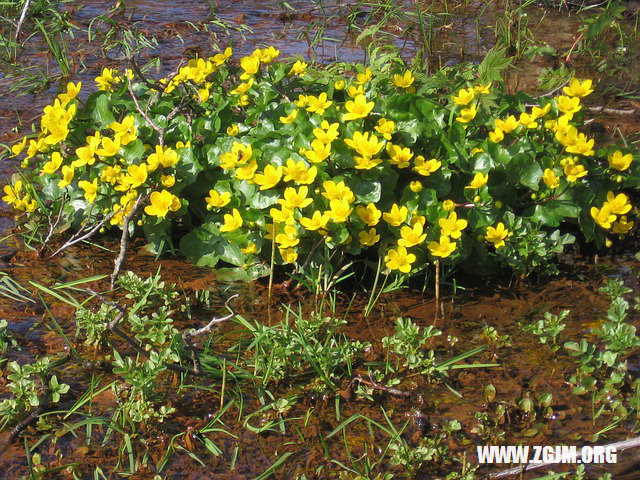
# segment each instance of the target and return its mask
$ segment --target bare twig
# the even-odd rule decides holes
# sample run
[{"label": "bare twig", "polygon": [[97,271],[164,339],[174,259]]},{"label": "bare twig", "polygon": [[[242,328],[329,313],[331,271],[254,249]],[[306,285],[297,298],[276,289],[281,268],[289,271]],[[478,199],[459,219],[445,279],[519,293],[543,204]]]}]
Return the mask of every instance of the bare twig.
[{"label": "bare twig", "polygon": [[19,20],[17,24],[16,29],[14,40],[17,42],[24,21],[30,4],[30,0],[26,0],[21,13]]},{"label": "bare twig", "polygon": [[16,22],[13,20],[2,15],[0,15],[0,20],[6,21],[7,22],[14,26],[16,29],[17,27],[17,22]]},{"label": "bare twig", "polygon": [[586,109],[593,113],[599,113],[617,115],[640,115],[640,110],[634,109],[619,109],[601,106],[597,106],[593,107],[585,106]]},{"label": "bare twig", "polygon": [[581,33],[575,41],[571,47],[565,58],[565,63],[569,62],[570,60],[571,55],[573,51],[577,45],[579,41],[583,38],[584,34],[585,33]]},{"label": "bare twig", "polygon": [[537,98],[551,97],[552,96],[559,91],[569,83],[570,79],[571,78],[569,78],[559,86],[556,88],[546,93],[537,96]]},{"label": "bare twig", "polygon": [[146,196],[140,194],[137,199],[131,210],[124,218],[123,230],[121,238],[119,254],[114,261],[114,269],[111,278],[111,289],[113,287],[121,268],[127,250],[129,233],[129,224],[132,218],[135,214],[140,204]]},{"label": "bare twig", "polygon": [[412,396],[413,392],[402,391],[391,387],[387,387],[379,384],[375,382],[365,379],[360,376],[354,377],[351,382],[351,385],[355,384],[356,382],[364,384],[368,386],[377,390],[383,391],[393,396],[408,397]]},{"label": "bare twig", "polygon": [[76,244],[89,238],[95,234],[102,226],[114,216],[116,212],[114,211],[87,230],[88,227],[84,224],[72,237],[49,257],[49,259],[53,257],[64,250]]},{"label": "bare twig", "polygon": [[47,235],[38,250],[38,254],[41,255],[43,250],[53,235],[55,230],[59,224],[61,217],[66,198],[66,192],[63,196],[57,216],[54,222],[51,221],[51,216],[48,217],[48,222],[50,227]]},{"label": "bare twig", "polygon": [[233,309],[229,304],[230,301],[239,296],[239,294],[234,294],[225,301],[225,306],[231,313],[222,317],[215,317],[205,326],[199,329],[184,332],[182,336],[186,347],[191,352],[191,356],[194,366],[194,373],[200,375],[200,363],[196,348],[193,342],[193,338],[201,335],[210,333],[214,326],[231,318],[236,315]]},{"label": "bare twig", "polygon": [[435,306],[434,321],[433,325],[435,326],[437,322],[438,318],[438,314],[440,305],[440,261],[436,259],[435,266]]},{"label": "bare twig", "polygon": [[135,95],[132,88],[131,82],[127,82],[127,87],[130,95],[134,102],[136,109],[140,114],[154,130],[158,133],[159,137],[159,142],[160,146],[164,146],[164,130],[157,126],[144,111],[141,107],[136,96]]},{"label": "bare twig", "polygon": [[[519,475],[523,473],[557,464],[556,462],[552,461],[533,464],[526,464],[522,466],[510,468],[493,474],[489,474],[484,477],[487,480],[496,480],[512,476]],[[601,446],[605,449],[613,449],[617,452],[640,447],[640,437],[635,437],[630,439]]]}]

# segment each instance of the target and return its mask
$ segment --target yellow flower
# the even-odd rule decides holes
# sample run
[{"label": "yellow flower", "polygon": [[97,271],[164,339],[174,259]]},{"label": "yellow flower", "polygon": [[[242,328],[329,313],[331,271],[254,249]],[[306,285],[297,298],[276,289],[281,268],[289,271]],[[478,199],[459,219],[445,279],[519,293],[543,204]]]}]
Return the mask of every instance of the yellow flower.
[{"label": "yellow flower", "polygon": [[458,93],[457,96],[453,96],[452,99],[456,105],[464,106],[472,102],[475,96],[475,92],[472,88],[466,89],[462,88]]},{"label": "yellow flower", "polygon": [[547,114],[548,114],[551,108],[551,103],[548,103],[542,108],[538,106],[533,106],[532,108],[531,117],[536,120],[543,117]]},{"label": "yellow flower", "polygon": [[292,248],[287,248],[289,249],[279,249],[279,252],[282,258],[285,263],[295,263],[298,257],[298,255],[296,251]]},{"label": "yellow flower", "polygon": [[519,119],[519,123],[529,129],[534,129],[538,127],[538,122],[537,124],[536,119],[533,115],[522,112],[520,115]]},{"label": "yellow flower", "polygon": [[611,206],[606,202],[600,210],[595,206],[591,208],[590,213],[592,217],[597,224],[604,229],[608,229],[611,228],[611,224],[616,220],[617,216],[611,212]]},{"label": "yellow flower", "polygon": [[379,158],[375,158],[358,156],[354,156],[354,168],[358,170],[369,170],[381,164],[383,160]]},{"label": "yellow flower", "polygon": [[108,183],[113,185],[117,182],[122,170],[120,166],[116,165],[117,166],[107,166],[102,169],[100,176],[100,181]]},{"label": "yellow flower", "polygon": [[329,124],[325,119],[321,124],[321,128],[314,128],[313,133],[316,138],[325,144],[329,144],[339,137],[338,129],[339,125],[338,123]]},{"label": "yellow flower", "polygon": [[362,231],[358,233],[359,241],[361,245],[366,246],[372,246],[376,244],[380,240],[380,236],[377,232],[375,228],[370,228],[368,232],[366,231]]},{"label": "yellow flower", "polygon": [[468,186],[465,186],[465,189],[478,189],[482,187],[487,184],[488,180],[488,174],[484,174],[480,172],[478,172],[474,174],[474,178]]},{"label": "yellow flower", "polygon": [[396,87],[408,89],[412,86],[415,80],[410,70],[408,70],[402,75],[394,74],[393,78],[393,82]]},{"label": "yellow flower", "polygon": [[560,111],[565,114],[573,114],[581,110],[580,99],[579,97],[570,97],[563,95],[556,97],[557,106]]},{"label": "yellow flower", "polygon": [[613,233],[620,234],[625,234],[629,232],[634,225],[634,221],[628,221],[627,216],[623,214],[613,225]]},{"label": "yellow flower", "polygon": [[113,86],[120,81],[120,77],[117,76],[118,71],[116,69],[112,69],[104,67],[100,76],[96,77],[95,80],[98,86],[98,90],[113,92]]},{"label": "yellow flower", "polygon": [[501,142],[504,138],[504,134],[502,130],[500,128],[496,128],[493,132],[489,132],[489,137],[490,141],[494,143],[497,143]]},{"label": "yellow flower", "polygon": [[386,140],[391,140],[391,136],[395,131],[395,122],[391,120],[386,120],[385,118],[381,118],[378,122],[377,126],[374,127],[377,132],[383,135]]},{"label": "yellow flower", "polygon": [[465,124],[469,122],[475,118],[477,114],[477,109],[475,104],[471,104],[471,106],[467,108],[463,108],[460,113],[460,117],[456,117],[456,121]]},{"label": "yellow flower", "polygon": [[369,226],[373,226],[377,225],[382,215],[382,213],[373,203],[369,203],[366,207],[362,205],[356,206],[356,214],[363,222]]},{"label": "yellow flower", "polygon": [[70,184],[74,177],[74,170],[73,166],[64,165],[61,170],[62,174],[62,179],[58,183],[58,188],[65,188]]},{"label": "yellow flower", "polygon": [[406,247],[400,246],[396,249],[390,249],[385,258],[386,267],[392,270],[398,270],[403,273],[409,273],[411,270],[411,265],[416,259],[416,255],[408,253]]},{"label": "yellow flower", "polygon": [[579,97],[584,97],[588,95],[593,92],[592,83],[591,79],[587,79],[582,82],[580,82],[577,78],[573,77],[570,82],[568,87],[566,85],[563,89],[564,94],[568,96]]},{"label": "yellow flower", "polygon": [[510,233],[503,223],[499,222],[496,226],[497,227],[489,226],[487,230],[485,237],[484,237],[488,242],[493,243],[494,247],[497,249],[505,245],[505,240],[509,235]]},{"label": "yellow flower", "polygon": [[177,141],[176,144],[175,148],[178,149],[187,148],[191,148],[191,143],[192,142],[188,141],[185,143],[181,141]]},{"label": "yellow flower", "polygon": [[443,235],[445,236],[441,236],[438,242],[433,241],[428,243],[428,247],[432,255],[436,257],[445,258],[451,255],[455,250],[457,245],[456,242],[451,242],[449,236]]},{"label": "yellow flower", "polygon": [[149,166],[147,171],[151,172],[155,171],[158,167],[160,165],[165,168],[173,167],[179,160],[177,152],[169,147],[163,147],[159,145],[155,145],[155,153],[149,155],[146,161]]},{"label": "yellow flower", "polygon": [[321,194],[330,201],[335,199],[340,200],[344,200],[352,204],[355,200],[355,196],[350,188],[342,181],[336,183],[331,180],[327,181],[323,182],[323,186],[324,192]]},{"label": "yellow flower", "polygon": [[237,179],[242,180],[246,180],[250,183],[253,183],[253,179],[257,170],[257,164],[256,160],[252,160],[250,163],[243,167],[238,167],[235,171]]},{"label": "yellow flower", "polygon": [[303,208],[307,206],[312,203],[312,198],[307,198],[308,190],[308,186],[302,186],[297,190],[291,187],[287,187],[283,193],[284,199],[279,199],[278,202],[284,207],[288,209],[292,210],[296,208]]},{"label": "yellow flower", "polygon": [[76,149],[75,152],[79,159],[73,161],[72,164],[75,168],[86,165],[92,165],[96,162],[95,155],[99,147],[101,142],[100,133],[96,132],[94,136],[86,136],[87,145]]},{"label": "yellow flower", "polygon": [[308,96],[303,94],[301,94],[297,97],[299,98],[293,102],[298,108],[303,108],[307,105],[308,101]]},{"label": "yellow flower", "polygon": [[53,174],[59,169],[62,164],[63,159],[59,152],[53,152],[49,161],[44,164],[42,169],[42,173],[47,174]]},{"label": "yellow flower", "polygon": [[346,83],[344,80],[338,80],[334,82],[334,89],[340,91],[345,89]]},{"label": "yellow flower", "polygon": [[352,85],[348,87],[347,92],[348,96],[353,99],[360,95],[364,95],[365,91],[364,90],[364,86],[361,85],[357,86]]},{"label": "yellow flower", "polygon": [[489,94],[491,93],[490,89],[492,85],[492,82],[487,83],[489,84],[483,85],[481,84],[474,86],[474,89],[475,93],[480,94]]},{"label": "yellow flower", "polygon": [[297,232],[295,226],[291,225],[285,225],[283,233],[277,234],[275,238],[275,242],[279,245],[280,248],[289,248],[295,246],[299,244],[299,240],[297,237]]},{"label": "yellow flower", "polygon": [[411,181],[409,185],[410,190],[415,193],[420,193],[418,192],[422,191],[423,187],[422,183],[419,181]]},{"label": "yellow flower", "polygon": [[247,80],[257,73],[260,65],[260,61],[258,57],[253,55],[249,56],[243,57],[240,60],[240,66],[244,71],[239,78],[242,80]]},{"label": "yellow flower", "polygon": [[307,105],[306,110],[309,112],[316,113],[320,115],[323,115],[326,109],[330,107],[334,102],[327,100],[327,95],[324,91],[317,96],[318,97],[311,95],[307,96]]},{"label": "yellow flower", "polygon": [[305,61],[297,60],[292,66],[288,74],[291,75],[303,75],[305,72],[308,65]]},{"label": "yellow flower", "polygon": [[300,218],[300,223],[305,229],[310,231],[314,231],[325,228],[329,220],[329,216],[326,212],[322,213],[319,211],[315,211],[311,218],[303,217]]},{"label": "yellow flower", "polygon": [[238,100],[238,106],[243,107],[247,106],[249,103],[249,96],[245,94],[243,95],[241,95]]},{"label": "yellow flower", "polygon": [[140,165],[130,165],[127,169],[127,174],[119,178],[120,185],[116,186],[114,190],[121,191],[125,191],[130,189],[134,189],[138,187],[144,183],[147,179],[148,175],[147,164],[142,164]]},{"label": "yellow flower", "polygon": [[410,166],[410,161],[414,154],[409,147],[403,147],[399,145],[395,145],[390,142],[386,143],[386,151],[390,158],[389,163],[396,166],[401,169],[406,168]]},{"label": "yellow flower", "polygon": [[510,115],[506,120],[496,119],[495,122],[495,127],[500,130],[507,134],[511,132],[516,129],[519,125],[518,121],[514,115]]},{"label": "yellow flower", "polygon": [[402,226],[400,233],[401,237],[398,241],[398,245],[404,247],[408,248],[413,246],[418,245],[424,242],[426,238],[426,234],[423,233],[423,224],[418,222],[411,227],[409,226]]},{"label": "yellow flower", "polygon": [[616,195],[610,191],[607,193],[605,205],[609,205],[612,213],[618,215],[623,215],[629,212],[632,207],[627,196],[623,193]]},{"label": "yellow flower", "polygon": [[365,68],[365,72],[363,73],[357,73],[356,76],[356,84],[361,85],[363,85],[369,81],[372,77],[372,73],[370,69],[369,68]]},{"label": "yellow flower", "polygon": [[437,171],[441,166],[441,162],[434,158],[427,161],[425,161],[424,157],[420,155],[415,160],[415,165],[413,169],[415,171],[419,174],[426,177]]},{"label": "yellow flower", "polygon": [[293,214],[293,210],[289,209],[284,206],[279,210],[275,208],[271,208],[269,212],[275,223],[282,224],[286,224],[293,225],[295,221]]},{"label": "yellow flower", "polygon": [[294,122],[297,117],[299,111],[296,107],[291,113],[286,116],[281,116],[279,117],[279,121],[283,124],[291,124]]},{"label": "yellow flower", "polygon": [[311,144],[312,150],[307,150],[304,154],[309,161],[313,163],[321,163],[329,157],[331,153],[331,144],[325,144],[320,140],[314,139]]},{"label": "yellow flower", "polygon": [[611,167],[617,170],[622,171],[628,169],[632,162],[633,157],[630,153],[623,155],[621,151],[617,149],[613,154],[608,156],[608,162]]},{"label": "yellow flower", "polygon": [[383,213],[383,219],[389,224],[396,227],[402,224],[406,219],[408,214],[408,210],[406,206],[399,207],[398,205],[394,203],[390,211]]},{"label": "yellow flower", "polygon": [[329,216],[332,221],[336,223],[342,223],[346,221],[351,213],[353,209],[350,207],[350,203],[345,199],[331,199],[330,202],[330,207]]},{"label": "yellow flower", "polygon": [[25,149],[27,140],[27,139],[26,135],[21,141],[15,144],[11,147],[11,150],[13,155],[11,156],[16,156],[20,154]]},{"label": "yellow flower", "polygon": [[160,181],[164,187],[169,188],[174,186],[176,181],[175,177],[172,175],[161,175]]},{"label": "yellow flower", "polygon": [[468,224],[467,220],[457,218],[455,211],[450,213],[448,218],[440,218],[438,222],[441,229],[441,234],[456,239],[460,238],[462,230],[466,228]]},{"label": "yellow flower", "polygon": [[124,146],[136,140],[137,138],[137,128],[135,125],[135,119],[133,115],[128,115],[120,122],[113,122],[108,126],[115,132],[115,138],[119,140],[120,144]]},{"label": "yellow flower", "polygon": [[181,203],[178,197],[163,189],[163,190],[159,192],[155,191],[150,194],[150,205],[146,206],[144,210],[147,215],[156,216],[163,219],[169,211],[175,212],[181,207]]},{"label": "yellow flower", "polygon": [[81,81],[74,85],[73,81],[66,84],[66,92],[59,94],[57,98],[64,104],[66,104],[72,100],[76,98],[80,91],[82,86]]},{"label": "yellow flower", "polygon": [[19,199],[20,194],[23,186],[22,180],[17,180],[14,186],[9,185],[5,185],[3,189],[5,196],[1,199],[10,205],[14,205]]},{"label": "yellow flower", "polygon": [[593,148],[595,141],[594,139],[588,139],[585,134],[581,133],[575,135],[570,135],[571,140],[571,144],[565,147],[566,151],[570,153],[579,154],[586,156],[593,156],[594,152]]},{"label": "yellow flower", "polygon": [[107,137],[102,137],[101,144],[101,148],[96,149],[96,154],[102,157],[111,157],[115,156],[118,152],[120,148],[120,138],[111,139]]},{"label": "yellow flower", "polygon": [[454,210],[456,206],[454,202],[452,200],[448,199],[443,202],[443,207],[445,211],[450,212]]},{"label": "yellow flower", "polygon": [[263,49],[254,49],[253,55],[258,57],[259,61],[263,63],[268,64],[272,62],[280,55],[280,51],[273,46],[268,47]]},{"label": "yellow flower", "polygon": [[235,207],[232,211],[232,214],[224,214],[224,224],[220,228],[220,232],[232,232],[240,228],[243,224],[243,220],[238,210]]},{"label": "yellow flower", "polygon": [[231,89],[230,94],[235,95],[240,95],[245,94],[250,90],[254,83],[254,78],[250,78],[247,82],[243,82],[238,85],[232,90]]},{"label": "yellow flower", "polygon": [[264,170],[264,174],[256,174],[254,177],[254,182],[260,186],[260,190],[266,190],[272,188],[277,185],[280,181],[282,177],[282,166],[267,165]]},{"label": "yellow flower", "polygon": [[90,204],[94,203],[97,193],[98,189],[97,178],[95,178],[92,183],[84,180],[78,182],[79,187],[84,190],[84,197]]},{"label": "yellow flower", "polygon": [[563,170],[569,182],[576,182],[580,178],[586,176],[588,172],[582,164],[576,164],[571,158],[570,161],[565,162],[563,166]]},{"label": "yellow flower", "polygon": [[354,101],[350,100],[345,103],[345,107],[348,113],[342,116],[342,120],[345,121],[353,120],[367,117],[374,107],[374,102],[367,102],[366,97],[362,94],[360,94],[355,97]]},{"label": "yellow flower", "polygon": [[227,127],[226,132],[228,135],[234,137],[238,135],[239,131],[239,129],[238,124],[232,124],[231,126]]},{"label": "yellow flower", "polygon": [[299,184],[312,184],[317,174],[317,166],[312,166],[308,169],[303,160],[296,163],[293,159],[289,158],[286,163],[286,167],[283,167],[284,181],[293,181]]},{"label": "yellow flower", "polygon": [[411,227],[415,227],[414,226],[419,223],[420,224],[424,227],[426,223],[426,217],[422,215],[420,215],[414,210],[411,215],[411,218],[409,223]]},{"label": "yellow flower", "polygon": [[344,142],[350,147],[355,150],[364,157],[372,157],[380,152],[384,144],[378,140],[378,139],[374,134],[369,137],[370,133],[368,132],[363,133],[359,131],[355,131],[353,135],[352,139],[345,139]]},{"label": "yellow flower", "polygon": [[559,185],[559,179],[553,170],[552,170],[548,168],[544,170],[544,172],[542,178],[544,182],[549,188],[554,189],[558,187]]},{"label": "yellow flower", "polygon": [[242,248],[240,249],[243,254],[252,254],[257,252],[257,247],[255,243],[254,242],[250,242],[247,246],[248,247]]}]

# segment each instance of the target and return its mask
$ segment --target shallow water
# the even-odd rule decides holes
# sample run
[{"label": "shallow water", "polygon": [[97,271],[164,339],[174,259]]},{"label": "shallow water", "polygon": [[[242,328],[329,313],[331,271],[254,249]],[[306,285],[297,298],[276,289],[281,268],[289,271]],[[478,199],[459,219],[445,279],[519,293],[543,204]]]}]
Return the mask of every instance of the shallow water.
[{"label": "shallow water", "polygon": [[[544,284],[512,286],[492,278],[484,284],[474,280],[459,279],[467,290],[444,289],[443,316],[437,324],[445,333],[431,345],[440,360],[484,344],[491,347],[470,361],[500,363],[499,367],[451,372],[451,386],[462,395],[461,399],[441,384],[433,386],[423,378],[404,379],[399,388],[420,392],[420,400],[404,401],[382,394],[374,406],[350,399],[342,402],[342,418],[361,412],[381,421],[380,404],[393,414],[397,423],[424,416],[429,422],[411,421],[407,434],[420,438],[447,420],[457,419],[466,433],[476,426],[475,412],[486,407],[480,392],[490,383],[497,387],[497,400],[507,403],[527,392],[552,392],[558,417],[540,422],[537,444],[563,443],[574,435],[586,436],[607,425],[604,418],[595,428],[591,420],[589,399],[571,395],[565,379],[575,365],[567,358],[554,357],[530,335],[523,335],[520,324],[539,318],[546,311],[573,310],[564,336],[574,339],[588,336],[608,307],[598,289],[607,277],[621,278],[639,295],[640,263],[631,258],[607,258],[599,267],[585,259],[563,275]],[[137,21],[144,35],[157,37],[158,48],[145,53],[144,59],[161,58],[161,67],[151,72],[157,78],[175,70],[182,59],[198,54],[208,55],[232,41],[236,57],[250,53],[254,48],[274,44],[285,58],[296,54],[322,62],[363,60],[365,51],[346,30],[350,2],[288,1],[294,11],[273,0],[259,2],[220,0],[211,11],[206,2],[179,0],[172,2],[144,0],[126,2],[126,10],[113,14],[114,21],[130,27]],[[186,454],[191,440],[179,439],[185,450],[171,462],[167,478],[253,478],[273,464],[274,452],[293,451],[293,446],[282,446],[283,438],[271,433],[256,435],[239,428],[237,443],[222,434],[213,437],[223,451],[222,459],[208,455],[206,468],[201,467]],[[437,2],[434,29],[438,35],[433,47],[434,64],[454,64],[464,61],[479,61],[494,42],[492,26],[500,12],[499,3],[484,10],[488,2],[473,1],[445,12],[443,2]],[[33,280],[45,285],[112,271],[112,256],[93,247],[74,248],[53,259],[39,259],[27,252],[6,241],[0,248],[0,268],[25,286]],[[434,323],[435,304],[431,294],[413,291],[384,295],[369,318],[363,315],[367,297],[357,296],[349,312],[345,334],[352,338],[374,341],[392,333],[397,316],[410,317],[423,327]],[[0,318],[12,319],[11,330],[23,349],[10,351],[13,360],[30,361],[37,354],[60,352],[66,348],[41,307],[10,302],[0,296]],[[327,462],[320,442],[339,422],[335,417],[333,400],[307,394],[291,412],[290,417],[303,416],[310,407],[318,414],[302,431],[308,443],[291,458],[292,469],[277,478],[293,478],[294,473],[305,473],[313,479],[313,467]],[[13,142],[61,88],[58,81],[41,93],[18,96],[5,90],[0,95],[0,142]],[[236,287],[242,294],[236,310],[247,318],[272,323],[281,318],[280,303],[296,305],[302,298],[304,312],[317,309],[317,300],[277,285],[269,310],[264,285],[252,284]],[[181,394],[174,404],[180,413],[163,427],[151,444],[152,450],[165,451],[172,435],[187,426],[201,427],[220,398],[190,389]],[[101,53],[98,42],[89,45],[84,34],[78,32],[72,53],[72,75],[68,80],[83,81],[86,97],[103,65],[121,66],[121,52]],[[537,5],[531,10],[532,28],[557,50],[571,48],[579,23],[573,14],[542,10]],[[198,268],[180,260],[161,259],[163,276],[170,282],[180,281],[185,290],[211,289],[221,302],[229,293],[212,270]],[[92,465],[112,465],[118,453],[114,447],[83,449],[84,438],[65,434],[48,455],[53,458],[58,447],[66,460]],[[114,1],[84,1],[65,5],[73,22],[85,29],[97,15],[108,13]],[[71,398],[77,399],[99,367],[73,364],[64,367],[65,380],[72,385]],[[405,59],[410,60],[416,50],[417,31],[403,32],[403,24],[397,21],[386,28]],[[551,60],[542,60],[527,66],[509,78],[509,88],[537,89],[534,81],[541,68],[551,65]],[[17,443],[0,459],[0,469],[15,478],[28,473],[23,451]],[[41,38],[32,39],[20,58],[33,65],[53,65]],[[158,269],[152,258],[135,254],[141,245],[134,243],[124,267],[145,275]],[[73,336],[72,308],[49,298],[51,311],[68,335]],[[486,325],[511,338],[512,348],[493,344],[481,335]],[[351,446],[367,451],[368,433],[362,425],[352,431]],[[96,409],[106,412],[115,405],[115,398],[107,392],[96,400]],[[309,40],[320,26],[325,11],[324,40],[310,49]],[[12,160],[0,162],[0,184],[16,169]],[[607,132],[631,122],[618,118],[601,118]],[[329,445],[332,457],[345,461],[344,445],[339,440]],[[10,213],[0,214],[0,237],[13,226]],[[511,425],[506,437],[511,443],[523,440],[523,430]],[[632,432],[623,425],[605,439],[612,442]],[[228,460],[236,446],[240,446],[235,472],[230,474]],[[6,84],[6,67],[0,70],[0,88]],[[463,443],[451,445],[453,451],[471,450]],[[364,27],[367,10],[355,20]],[[115,250],[115,242],[106,238],[104,245]],[[227,23],[228,32],[215,22],[216,18]],[[20,132],[12,130],[21,118],[23,126]],[[344,297],[339,306],[344,311],[349,299]],[[150,470],[132,478],[149,478]],[[260,408],[255,398],[247,408]],[[631,323],[640,326],[635,312]],[[640,130],[636,119],[630,130]],[[285,385],[278,392],[289,395]]]}]

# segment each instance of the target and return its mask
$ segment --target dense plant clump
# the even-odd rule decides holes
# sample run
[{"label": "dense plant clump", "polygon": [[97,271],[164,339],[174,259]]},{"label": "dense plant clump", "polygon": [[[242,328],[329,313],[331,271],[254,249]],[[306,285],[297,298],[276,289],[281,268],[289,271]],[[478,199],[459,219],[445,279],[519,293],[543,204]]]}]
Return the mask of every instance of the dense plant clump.
[{"label": "dense plant clump", "polygon": [[264,273],[266,263],[293,264],[304,274],[339,259],[381,258],[387,269],[402,274],[414,274],[437,260],[478,270],[506,266],[526,275],[538,267],[553,269],[552,260],[578,231],[600,247],[626,235],[634,225],[630,195],[639,185],[638,155],[629,146],[596,148],[594,140],[579,130],[583,121],[582,99],[592,92],[592,81],[573,79],[558,96],[541,98],[504,94],[500,78],[486,69],[479,75],[469,69],[443,70],[430,78],[408,69],[391,56],[375,56],[369,66],[337,65],[317,69],[300,60],[290,63],[274,62],[280,52],[272,47],[256,50],[233,67],[230,48],[212,57],[192,59],[173,76],[158,81],[106,68],[96,80],[98,88],[83,105],[76,99],[82,85],[71,83],[44,112],[39,130],[12,147],[13,155],[24,155],[23,170],[5,190],[4,200],[57,233],[66,229],[123,228],[142,231],[156,252],[178,249],[197,264],[215,266],[220,260],[247,270],[251,276]]}]

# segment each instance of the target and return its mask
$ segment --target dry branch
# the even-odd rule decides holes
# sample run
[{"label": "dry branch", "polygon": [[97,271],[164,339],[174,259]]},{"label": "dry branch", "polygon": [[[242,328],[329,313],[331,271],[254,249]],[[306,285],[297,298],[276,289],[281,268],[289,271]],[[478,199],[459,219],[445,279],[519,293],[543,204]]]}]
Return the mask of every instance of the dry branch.
[{"label": "dry branch", "polygon": [[[517,475],[542,468],[558,465],[557,463],[553,462],[542,462],[544,463],[528,464],[517,467],[510,468],[493,474],[489,474],[484,477],[487,480],[497,480]],[[605,445],[601,448],[607,449],[611,448],[616,450],[617,452],[640,447],[640,437],[635,437],[630,439]]]}]

